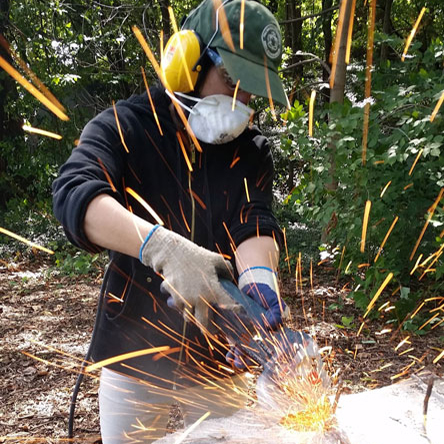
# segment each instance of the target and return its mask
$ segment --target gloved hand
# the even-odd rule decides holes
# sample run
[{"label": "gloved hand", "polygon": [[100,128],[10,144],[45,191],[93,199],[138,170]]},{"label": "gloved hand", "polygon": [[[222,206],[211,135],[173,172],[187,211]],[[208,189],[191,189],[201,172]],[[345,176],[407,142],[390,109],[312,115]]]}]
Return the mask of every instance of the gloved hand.
[{"label": "gloved hand", "polygon": [[219,278],[232,279],[232,265],[220,255],[199,246],[176,233],[156,225],[147,236],[141,247],[139,257],[141,262],[163,276],[164,280],[161,285],[161,291],[170,294],[176,308],[183,312],[185,318],[190,318],[193,313],[198,325],[201,329],[208,329],[212,311],[209,306],[216,304],[226,309],[236,309],[237,306],[219,282]]},{"label": "gloved hand", "polygon": [[[275,329],[287,319],[290,315],[289,309],[285,303],[278,295],[277,282],[273,270],[267,267],[253,267],[245,270],[239,277],[239,289],[265,308],[267,309],[263,319],[258,319],[258,327],[266,330]],[[226,356],[227,362],[239,369],[244,369],[253,363],[238,347],[232,346]]]},{"label": "gloved hand", "polygon": [[265,319],[262,319],[262,327],[269,329],[275,329],[287,319],[290,315],[289,309],[283,300],[278,295],[277,281],[273,270],[267,267],[253,267],[245,270],[239,277],[239,282],[238,286],[241,291],[249,296],[259,304],[266,308]]},{"label": "gloved hand", "polygon": [[256,363],[245,354],[241,350],[240,348],[235,346],[236,345],[231,345],[229,350],[225,357],[226,361],[231,365],[235,367],[240,370],[244,370],[251,366],[259,365]]}]

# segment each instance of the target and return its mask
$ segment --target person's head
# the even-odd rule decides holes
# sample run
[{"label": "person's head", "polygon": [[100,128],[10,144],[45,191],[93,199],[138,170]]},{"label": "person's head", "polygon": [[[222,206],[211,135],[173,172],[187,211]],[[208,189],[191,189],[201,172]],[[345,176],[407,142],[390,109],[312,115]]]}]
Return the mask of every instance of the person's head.
[{"label": "person's head", "polygon": [[[260,3],[254,0],[205,0],[190,13],[183,23],[179,41],[172,39],[165,50],[165,60],[163,64],[168,70],[170,61],[176,52],[175,64],[171,73],[167,73],[173,84],[172,90],[186,93],[198,89],[199,96],[203,97],[213,94],[233,95],[236,84],[239,82],[238,100],[246,104],[251,94],[269,98],[287,107],[288,101],[278,74],[278,68],[282,55],[282,41],[278,23],[270,11]],[[180,70],[182,79],[180,84],[174,83]],[[184,56],[188,68],[184,69]]]}]

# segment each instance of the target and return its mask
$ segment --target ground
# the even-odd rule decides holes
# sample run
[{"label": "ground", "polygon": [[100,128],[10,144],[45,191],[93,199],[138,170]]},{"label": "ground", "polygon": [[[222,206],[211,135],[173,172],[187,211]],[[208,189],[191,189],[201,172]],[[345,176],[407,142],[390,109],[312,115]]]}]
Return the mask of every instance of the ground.
[{"label": "ground", "polygon": [[[0,443],[62,442],[66,435],[70,397],[77,375],[77,368],[87,350],[94,322],[97,299],[101,276],[100,272],[86,276],[69,276],[58,274],[38,258],[32,261],[0,262],[0,335],[2,342],[0,360]],[[370,321],[357,337],[361,316],[347,296],[347,283],[339,281],[328,265],[315,268],[312,288],[308,277],[302,280],[302,292],[294,278],[287,277],[282,279],[282,293],[293,313],[292,327],[304,329],[316,337],[331,371],[339,373],[343,391],[355,392],[391,384],[425,367],[437,375],[442,374],[444,359],[432,364],[442,348],[442,326],[423,336],[410,335],[409,341],[398,346],[408,333],[401,331],[384,332],[385,325],[380,321]],[[98,381],[87,376],[78,397],[75,426],[76,435],[85,443],[94,443],[99,437],[97,398]]]}]

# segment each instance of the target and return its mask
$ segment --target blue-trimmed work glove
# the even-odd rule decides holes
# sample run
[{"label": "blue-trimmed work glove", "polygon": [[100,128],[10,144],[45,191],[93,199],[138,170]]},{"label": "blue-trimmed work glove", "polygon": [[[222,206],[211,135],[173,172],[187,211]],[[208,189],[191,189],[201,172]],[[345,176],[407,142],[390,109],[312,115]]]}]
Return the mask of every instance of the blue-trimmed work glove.
[{"label": "blue-trimmed work glove", "polygon": [[[239,277],[238,287],[241,291],[249,296],[259,304],[266,308],[267,310],[263,318],[257,320],[260,327],[266,330],[272,330],[278,328],[290,315],[290,310],[283,300],[280,298],[277,283],[276,276],[273,270],[267,267],[258,266],[246,269]],[[251,365],[251,361],[237,347],[232,346],[226,357],[227,362],[240,369],[244,369],[246,366]]]},{"label": "blue-trimmed work glove", "polygon": [[152,268],[155,272],[160,274],[164,279],[161,285],[161,292],[170,294],[173,304],[169,299],[168,304],[183,312],[185,318],[195,322],[204,331],[209,328],[212,311],[209,306],[218,305],[224,308],[235,310],[237,306],[220,283],[219,278],[231,279],[232,273],[231,264],[220,255],[197,245],[180,235],[156,224],[147,236],[140,249],[139,259],[143,264]]}]

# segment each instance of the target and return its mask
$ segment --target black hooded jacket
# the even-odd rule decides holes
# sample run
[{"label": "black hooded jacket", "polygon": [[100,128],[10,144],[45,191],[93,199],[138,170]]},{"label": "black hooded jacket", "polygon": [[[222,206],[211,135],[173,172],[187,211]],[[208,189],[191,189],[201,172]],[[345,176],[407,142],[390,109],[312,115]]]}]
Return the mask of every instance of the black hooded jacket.
[{"label": "black hooded jacket", "polygon": [[[259,235],[274,236],[279,243],[281,233],[271,210],[273,166],[268,140],[255,128],[248,129],[234,141],[223,145],[201,144],[202,152],[195,150],[190,192],[187,163],[177,137],[178,127],[171,111],[171,101],[160,88],[152,88],[151,93],[162,133],[157,125],[147,94],[132,97],[101,113],[87,124],[80,138],[80,142],[64,165],[53,185],[54,213],[64,227],[68,239],[80,248],[93,252],[102,250],[87,239],[83,227],[85,212],[92,199],[101,194],[108,194],[141,217],[155,223],[151,215],[131,194],[131,189],[142,197],[154,210],[168,228],[190,239],[193,199],[195,207],[195,243],[233,258],[230,242],[238,245],[247,238]],[[209,347],[206,339],[195,326],[188,324],[184,327],[181,314],[166,305],[167,296],[159,292],[160,278],[136,259],[110,250],[110,262],[102,287],[101,314],[92,357],[97,361],[132,351],[167,345],[172,348],[165,354],[150,354],[116,363],[108,367],[117,371],[144,379],[161,386],[169,386],[172,379],[185,386],[195,383],[204,369],[218,376],[221,370],[218,364],[225,365],[224,355],[227,350]],[[181,337],[184,331],[186,340]]]}]

